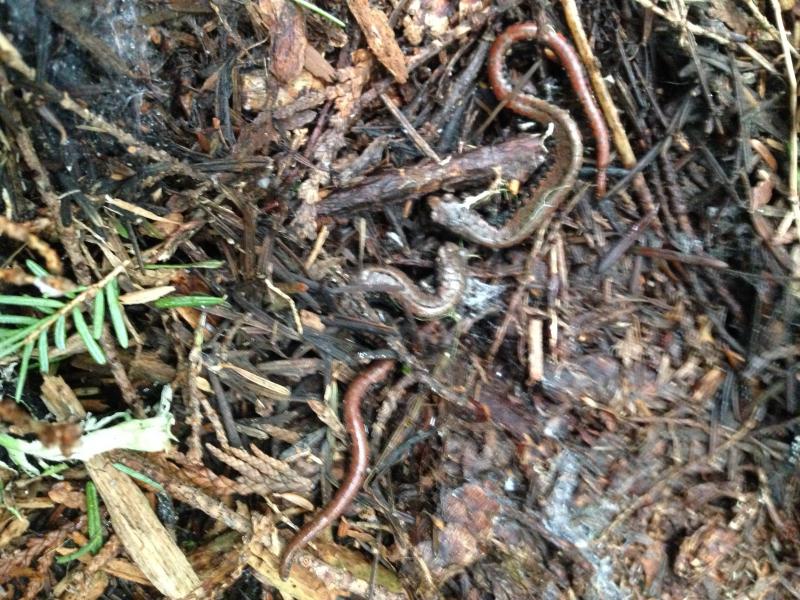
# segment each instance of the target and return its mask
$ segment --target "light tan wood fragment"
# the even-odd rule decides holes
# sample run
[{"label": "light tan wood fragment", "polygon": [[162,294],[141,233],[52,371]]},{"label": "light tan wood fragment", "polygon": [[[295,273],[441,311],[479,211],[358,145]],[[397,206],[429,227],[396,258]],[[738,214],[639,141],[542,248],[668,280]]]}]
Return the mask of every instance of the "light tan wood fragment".
[{"label": "light tan wood fragment", "polygon": [[46,407],[56,418],[57,422],[66,422],[77,419],[81,419],[85,417],[85,410],[77,398],[72,390],[60,376],[55,376],[43,375],[43,382],[40,390],[42,399]]},{"label": "light tan wood fragment", "polygon": [[122,542],[127,553],[148,579],[160,592],[169,598],[183,598],[202,584],[186,557],[155,515],[144,494],[128,476],[115,469],[109,459],[103,455],[99,455],[86,462],[87,469],[98,490],[109,513],[114,530]]},{"label": "light tan wood fragment", "polygon": [[405,58],[397,42],[393,31],[384,12],[381,10],[370,7],[369,0],[348,0],[347,4],[351,12],[360,26],[369,47],[384,67],[396,78],[399,83],[405,83],[408,78],[408,71]]}]

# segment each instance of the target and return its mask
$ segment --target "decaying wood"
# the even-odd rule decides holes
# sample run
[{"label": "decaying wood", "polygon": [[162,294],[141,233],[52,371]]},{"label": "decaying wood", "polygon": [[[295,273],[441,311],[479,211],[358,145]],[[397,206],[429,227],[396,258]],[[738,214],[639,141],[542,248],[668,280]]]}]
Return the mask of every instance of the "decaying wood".
[{"label": "decaying wood", "polygon": [[156,589],[169,598],[183,598],[202,584],[183,553],[155,515],[145,495],[129,477],[116,469],[107,457],[100,455],[87,461],[86,466],[108,511],[115,532],[119,537],[127,553]]},{"label": "decaying wood", "polygon": [[304,16],[300,9],[290,0],[261,0],[255,5],[269,32],[271,40],[270,54],[271,56],[270,65],[271,70],[280,81],[288,83],[294,80],[303,69],[307,45]]},{"label": "decaying wood", "polygon": [[408,70],[404,56],[395,38],[394,33],[386,15],[382,10],[370,7],[369,0],[348,0],[347,4],[363,32],[367,43],[378,59],[400,83],[405,83],[408,78]]},{"label": "decaying wood", "polygon": [[482,147],[450,158],[441,164],[425,163],[415,166],[391,171],[386,174],[369,177],[357,186],[333,192],[317,207],[320,215],[332,215],[355,210],[375,211],[390,203],[415,199],[432,192],[482,183],[487,186],[493,182],[525,181],[544,160],[544,146],[540,135],[522,135],[497,145]]}]

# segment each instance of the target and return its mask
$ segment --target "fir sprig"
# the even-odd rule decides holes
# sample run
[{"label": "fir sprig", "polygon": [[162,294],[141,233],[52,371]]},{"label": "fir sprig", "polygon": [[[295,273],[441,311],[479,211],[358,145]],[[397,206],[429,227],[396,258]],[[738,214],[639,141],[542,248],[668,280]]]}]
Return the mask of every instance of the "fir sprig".
[{"label": "fir sprig", "polygon": [[[19,375],[14,398],[20,401],[34,349],[36,348],[40,372],[49,372],[50,330],[55,348],[62,350],[66,347],[66,333],[71,323],[92,358],[99,364],[106,364],[106,357],[97,341],[101,336],[106,318],[110,322],[119,346],[128,348],[129,340],[124,317],[124,308],[119,299],[118,277],[126,266],[121,264],[96,283],[64,293],[63,299],[45,296],[15,295],[0,295],[0,353],[0,359],[21,351]],[[28,261],[27,266],[34,276],[44,278],[50,277],[49,273],[34,261]],[[4,314],[8,308],[26,309],[34,314]],[[90,326],[84,313],[90,300],[92,304]]]}]

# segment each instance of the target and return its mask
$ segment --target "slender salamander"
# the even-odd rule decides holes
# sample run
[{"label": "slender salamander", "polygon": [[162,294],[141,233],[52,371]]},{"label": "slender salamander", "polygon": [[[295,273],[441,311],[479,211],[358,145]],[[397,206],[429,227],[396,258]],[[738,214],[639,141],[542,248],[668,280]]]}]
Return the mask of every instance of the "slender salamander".
[{"label": "slender salamander", "polygon": [[436,294],[429,294],[422,291],[401,271],[393,267],[368,267],[363,269],[359,277],[359,283],[367,288],[385,292],[392,296],[414,315],[420,319],[431,320],[444,316],[458,304],[466,286],[466,257],[463,250],[458,245],[448,242],[438,248],[437,261],[438,285]]}]

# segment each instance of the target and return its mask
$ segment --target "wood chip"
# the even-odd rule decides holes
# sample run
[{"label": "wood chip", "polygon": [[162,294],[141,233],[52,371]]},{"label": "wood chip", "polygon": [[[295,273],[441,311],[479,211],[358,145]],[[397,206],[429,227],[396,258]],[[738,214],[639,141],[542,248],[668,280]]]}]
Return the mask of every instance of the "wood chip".
[{"label": "wood chip", "polygon": [[43,382],[41,386],[41,397],[45,405],[48,409],[56,418],[57,422],[67,422],[85,417],[85,410],[70,387],[69,387],[61,376],[57,376],[43,375]]},{"label": "wood chip", "polygon": [[405,83],[408,78],[408,73],[405,58],[395,38],[394,33],[385,14],[381,11],[370,7],[368,0],[348,0],[348,6],[363,32],[368,45],[377,58],[395,78],[399,83]]},{"label": "wood chip", "polygon": [[258,11],[270,33],[271,42],[270,53],[270,69],[280,81],[287,83],[292,81],[299,76],[303,68],[305,60],[307,43],[304,16],[295,4],[289,0],[260,0],[257,5]]},{"label": "wood chip", "polygon": [[122,542],[127,553],[153,586],[168,598],[183,598],[202,585],[200,580],[185,556],[156,516],[143,492],[135,485],[129,477],[116,469],[105,455],[98,455],[86,462],[87,469],[98,490],[109,513],[114,530]]},{"label": "wood chip", "polygon": [[319,51],[311,45],[307,45],[305,49],[305,59],[304,66],[312,75],[329,83],[334,82],[336,75],[336,71]]}]

